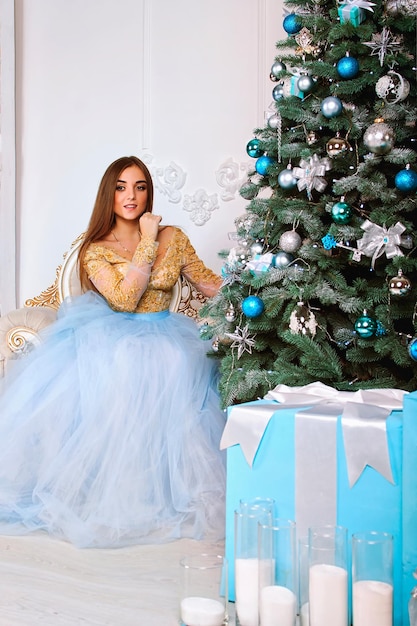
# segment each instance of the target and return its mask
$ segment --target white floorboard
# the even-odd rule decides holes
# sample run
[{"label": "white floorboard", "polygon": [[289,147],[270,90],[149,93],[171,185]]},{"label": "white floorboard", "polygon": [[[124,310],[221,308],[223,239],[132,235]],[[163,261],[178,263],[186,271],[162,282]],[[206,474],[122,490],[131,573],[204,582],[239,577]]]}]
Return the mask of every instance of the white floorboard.
[{"label": "white floorboard", "polygon": [[185,554],[198,554],[209,549],[221,554],[225,553],[223,544],[214,545],[185,539],[157,546],[137,546],[119,549],[78,549],[67,543],[53,539],[45,535],[33,535],[24,537],[0,537],[0,626],[91,626],[178,626],[179,561]]}]

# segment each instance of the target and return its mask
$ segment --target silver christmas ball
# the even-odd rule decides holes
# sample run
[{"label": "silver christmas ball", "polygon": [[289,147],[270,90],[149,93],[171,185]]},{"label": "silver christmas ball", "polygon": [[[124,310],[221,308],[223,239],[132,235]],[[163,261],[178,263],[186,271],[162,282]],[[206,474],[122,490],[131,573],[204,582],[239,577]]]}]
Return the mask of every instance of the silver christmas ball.
[{"label": "silver christmas ball", "polygon": [[290,189],[294,188],[297,184],[297,180],[294,176],[291,168],[286,168],[279,173],[278,178],[278,183],[282,189]]},{"label": "silver christmas ball", "polygon": [[343,105],[340,99],[334,96],[328,96],[322,101],[321,106],[321,111],[324,117],[328,118],[328,119],[336,117],[342,113],[343,109]]},{"label": "silver christmas ball", "polygon": [[267,123],[269,127],[270,128],[275,130],[279,127],[280,123],[280,118],[278,115],[274,114],[268,118],[268,119]]},{"label": "silver christmas ball", "polygon": [[262,254],[263,250],[263,244],[260,242],[254,242],[251,246],[251,248],[250,248],[252,256],[254,256]]},{"label": "silver christmas ball", "polygon": [[387,75],[382,76],[377,82],[375,88],[377,95],[387,103],[392,104],[406,99],[410,91],[410,83],[398,73],[394,71],[389,71]]},{"label": "silver christmas ball", "polygon": [[286,70],[286,68],[285,64],[280,61],[275,61],[272,66],[271,69],[271,75],[275,77],[276,79],[280,74],[280,73]]},{"label": "silver christmas ball", "polygon": [[302,241],[300,235],[296,231],[292,230],[293,231],[288,231],[283,233],[280,237],[279,242],[279,246],[284,252],[291,253],[296,252],[300,248]]},{"label": "silver christmas ball", "polygon": [[375,123],[370,126],[365,132],[363,138],[364,143],[370,152],[379,155],[387,154],[393,149],[395,138],[395,133],[391,127],[384,123],[383,118],[375,119]]},{"label": "silver christmas ball", "polygon": [[277,101],[283,98],[284,96],[284,87],[282,82],[275,86],[272,92],[273,99],[276,101]]},{"label": "silver christmas ball", "polygon": [[315,86],[315,82],[313,78],[309,75],[301,75],[298,80],[297,82],[297,86],[300,91],[307,94],[311,92],[314,88]]}]

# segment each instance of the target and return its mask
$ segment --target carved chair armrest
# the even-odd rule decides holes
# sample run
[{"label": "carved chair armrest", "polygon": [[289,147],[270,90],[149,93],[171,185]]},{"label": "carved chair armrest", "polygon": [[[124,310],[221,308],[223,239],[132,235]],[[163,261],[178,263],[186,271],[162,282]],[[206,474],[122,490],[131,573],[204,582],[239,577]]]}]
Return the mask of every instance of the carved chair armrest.
[{"label": "carved chair armrest", "polygon": [[0,355],[5,359],[15,358],[27,352],[32,346],[37,345],[41,342],[39,332],[53,322],[56,318],[56,311],[50,307],[34,308],[25,308],[27,307],[12,311],[8,314],[0,317]]}]

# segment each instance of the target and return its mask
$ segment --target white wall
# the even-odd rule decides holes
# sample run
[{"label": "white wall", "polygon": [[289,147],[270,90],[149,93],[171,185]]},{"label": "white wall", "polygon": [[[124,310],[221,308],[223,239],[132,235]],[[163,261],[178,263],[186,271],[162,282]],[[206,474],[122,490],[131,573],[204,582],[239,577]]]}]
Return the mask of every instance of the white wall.
[{"label": "white wall", "polygon": [[[264,112],[270,104],[273,85],[268,75],[275,55],[275,41],[282,38],[282,3],[272,0],[91,0],[15,0],[16,20],[17,215],[18,221],[18,305],[38,294],[52,283],[63,253],[87,225],[99,181],[107,165],[119,156],[135,154],[147,160],[157,187],[155,211],[162,214],[164,222],[178,224],[187,232],[201,257],[216,270],[220,269],[219,249],[231,246],[227,233],[234,230],[234,218],[243,213],[246,202],[232,188],[229,201],[220,197],[228,190],[217,182],[216,173],[229,158],[237,168],[237,178],[244,180],[244,167],[254,162],[246,155],[246,144],[252,137],[252,129],[263,124]],[[205,214],[210,219],[198,226],[193,213],[184,209],[195,201],[198,190],[219,207]]]}]

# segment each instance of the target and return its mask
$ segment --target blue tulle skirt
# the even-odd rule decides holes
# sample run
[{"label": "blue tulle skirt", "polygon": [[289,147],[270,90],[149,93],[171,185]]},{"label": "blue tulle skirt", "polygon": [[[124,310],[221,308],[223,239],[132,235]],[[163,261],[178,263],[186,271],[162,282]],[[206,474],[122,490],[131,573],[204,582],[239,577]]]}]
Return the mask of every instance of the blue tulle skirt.
[{"label": "blue tulle skirt", "polygon": [[107,547],[141,543],[156,543],[182,537],[218,540],[224,536],[225,460],[219,444],[225,420],[216,388],[216,363],[206,356],[207,344],[201,340],[196,323],[182,314],[161,313],[137,314],[114,312],[99,295],[89,292],[62,304],[57,322],[47,329],[41,346],[16,363],[4,381],[0,399],[0,534],[21,534],[41,529],[81,547]]}]

